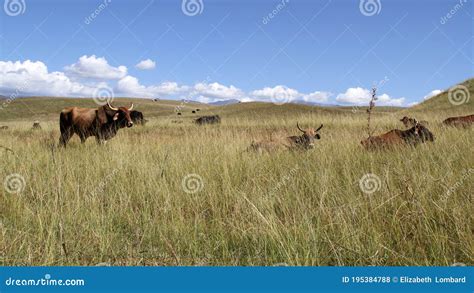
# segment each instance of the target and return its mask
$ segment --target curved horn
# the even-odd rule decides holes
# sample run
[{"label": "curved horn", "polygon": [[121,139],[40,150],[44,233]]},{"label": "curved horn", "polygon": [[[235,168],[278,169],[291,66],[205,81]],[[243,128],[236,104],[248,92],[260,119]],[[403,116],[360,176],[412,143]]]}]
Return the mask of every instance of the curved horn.
[{"label": "curved horn", "polygon": [[323,124],[321,124],[321,126],[317,129],[316,130],[317,133],[319,130],[323,128]]},{"label": "curved horn", "polygon": [[110,109],[116,111],[118,111],[118,108],[116,108],[110,105],[109,101],[107,101],[107,104]]},{"label": "curved horn", "polygon": [[128,109],[130,111],[133,109],[134,105],[132,102],[131,105]]},{"label": "curved horn", "polygon": [[302,129],[300,127],[297,121],[297,126],[298,130],[302,131],[301,132],[305,133],[306,132]]}]

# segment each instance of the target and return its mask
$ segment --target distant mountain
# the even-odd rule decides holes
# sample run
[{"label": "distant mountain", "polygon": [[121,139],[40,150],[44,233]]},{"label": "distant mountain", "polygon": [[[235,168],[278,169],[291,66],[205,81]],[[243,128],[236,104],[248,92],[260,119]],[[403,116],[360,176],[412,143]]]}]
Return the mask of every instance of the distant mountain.
[{"label": "distant mountain", "polygon": [[226,100],[220,101],[209,103],[209,105],[220,106],[230,105],[240,103],[240,101],[235,99],[229,99],[231,100]]}]

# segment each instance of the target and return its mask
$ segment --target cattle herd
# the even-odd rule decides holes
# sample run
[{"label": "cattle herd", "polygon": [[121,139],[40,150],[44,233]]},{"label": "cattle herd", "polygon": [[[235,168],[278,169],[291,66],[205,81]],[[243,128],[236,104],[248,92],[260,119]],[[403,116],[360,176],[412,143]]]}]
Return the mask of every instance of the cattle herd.
[{"label": "cattle herd", "polygon": [[[65,108],[60,115],[60,133],[59,145],[65,147],[70,139],[74,134],[78,135],[83,144],[88,137],[94,136],[99,144],[103,144],[116,135],[119,129],[135,125],[144,125],[149,121],[144,118],[143,113],[133,109],[133,103],[128,107],[115,107],[109,103],[98,108],[83,108],[75,107]],[[371,150],[403,145],[410,145],[415,146],[421,143],[434,142],[435,138],[433,134],[428,128],[429,123],[405,116],[400,120],[407,129],[403,130],[395,129],[377,136],[370,136],[366,139],[361,141],[362,146],[367,150]],[[283,149],[291,150],[296,149],[306,150],[314,148],[316,140],[321,138],[320,131],[323,127],[323,123],[317,128],[302,129],[297,122],[296,127],[302,134],[298,136],[292,136],[276,139],[253,141],[246,150],[259,152]],[[474,125],[474,115],[451,117],[444,120],[442,125],[466,128]],[[220,115],[201,116],[193,121],[196,125],[214,124],[221,123]],[[32,129],[41,129],[39,122],[35,121]],[[7,130],[9,126],[0,126],[0,130]]]}]

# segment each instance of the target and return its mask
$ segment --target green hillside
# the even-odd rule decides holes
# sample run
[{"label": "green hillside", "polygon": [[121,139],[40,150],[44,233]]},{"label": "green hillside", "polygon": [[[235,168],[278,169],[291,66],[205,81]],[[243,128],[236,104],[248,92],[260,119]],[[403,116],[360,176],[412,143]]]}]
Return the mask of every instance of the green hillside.
[{"label": "green hillside", "polygon": [[[454,86],[431,98],[411,108],[406,110],[412,112],[421,112],[429,110],[432,111],[441,111],[450,112],[454,114],[464,113],[469,114],[467,113],[473,114],[474,110],[474,78],[466,80],[458,85],[459,87]],[[468,92],[464,91],[467,87]]]}]

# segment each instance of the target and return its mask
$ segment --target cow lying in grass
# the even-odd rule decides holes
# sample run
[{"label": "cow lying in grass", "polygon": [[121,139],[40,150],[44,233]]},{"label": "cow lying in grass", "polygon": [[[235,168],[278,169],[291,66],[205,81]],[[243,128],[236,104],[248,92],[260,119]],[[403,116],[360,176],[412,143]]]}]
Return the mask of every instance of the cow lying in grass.
[{"label": "cow lying in grass", "polygon": [[397,146],[410,145],[414,146],[427,141],[434,142],[434,135],[424,126],[420,123],[416,122],[415,126],[407,130],[400,130],[398,129],[392,130],[384,134],[377,136],[373,136],[360,142],[368,150],[380,149],[392,147]]},{"label": "cow lying in grass", "polygon": [[276,140],[265,140],[256,142],[252,142],[247,151],[265,152],[264,151],[268,152],[280,150],[306,150],[314,148],[314,144],[315,140],[319,140],[321,137],[319,133],[323,125],[316,129],[312,128],[304,129],[300,128],[299,124],[297,122],[297,127],[303,134],[299,136],[291,136],[284,138]]},{"label": "cow lying in grass", "polygon": [[[415,118],[411,118],[406,116],[399,120],[403,123],[406,128],[412,127],[416,125],[417,121]],[[424,120],[417,122],[424,126],[429,126],[429,123],[426,121]]]},{"label": "cow lying in grass", "polygon": [[445,120],[443,122],[444,125],[458,127],[462,127],[466,128],[472,126],[474,123],[474,114],[472,115],[456,117],[452,117],[448,118]]}]

